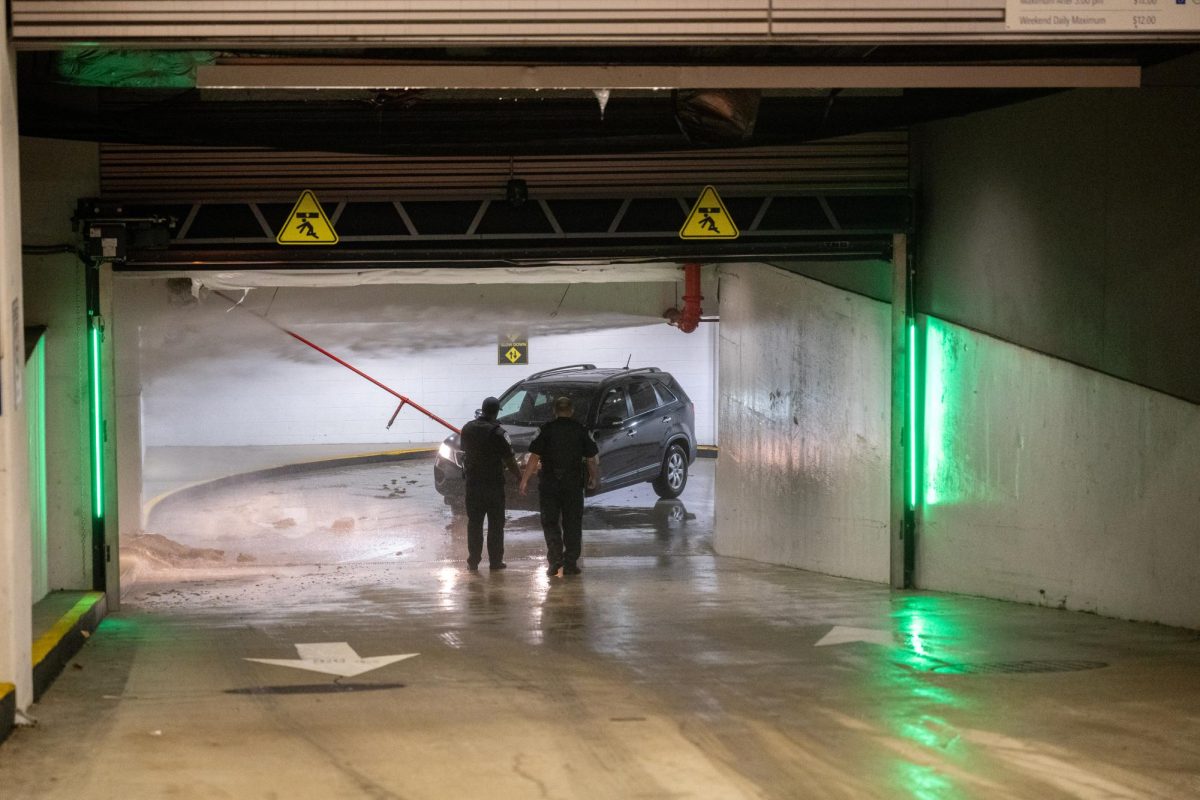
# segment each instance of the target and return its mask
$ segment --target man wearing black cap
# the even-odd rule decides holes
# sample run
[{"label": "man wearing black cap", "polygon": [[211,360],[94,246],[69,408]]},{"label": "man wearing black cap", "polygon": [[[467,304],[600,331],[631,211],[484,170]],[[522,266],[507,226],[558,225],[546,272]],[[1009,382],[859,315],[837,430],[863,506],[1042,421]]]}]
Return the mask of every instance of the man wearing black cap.
[{"label": "man wearing black cap", "polygon": [[497,421],[500,404],[496,397],[486,397],[483,402],[479,416],[464,425],[459,439],[462,445],[465,486],[465,503],[467,515],[468,568],[473,571],[478,569],[483,550],[483,521],[486,516],[488,525],[487,546],[490,568],[494,570],[506,568],[504,561],[505,484],[504,471],[506,467],[519,480],[520,474],[507,433]]}]

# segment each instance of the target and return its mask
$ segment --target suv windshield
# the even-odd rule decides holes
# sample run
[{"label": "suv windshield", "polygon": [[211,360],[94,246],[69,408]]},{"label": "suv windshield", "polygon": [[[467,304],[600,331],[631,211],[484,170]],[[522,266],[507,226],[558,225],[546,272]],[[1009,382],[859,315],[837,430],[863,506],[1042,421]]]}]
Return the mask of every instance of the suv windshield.
[{"label": "suv windshield", "polygon": [[553,407],[554,401],[558,396],[567,396],[574,402],[574,419],[586,425],[591,405],[593,389],[589,386],[577,385],[535,385],[518,387],[510,393],[501,398],[501,406],[498,416],[498,422],[510,425],[531,427],[540,426],[554,417]]}]

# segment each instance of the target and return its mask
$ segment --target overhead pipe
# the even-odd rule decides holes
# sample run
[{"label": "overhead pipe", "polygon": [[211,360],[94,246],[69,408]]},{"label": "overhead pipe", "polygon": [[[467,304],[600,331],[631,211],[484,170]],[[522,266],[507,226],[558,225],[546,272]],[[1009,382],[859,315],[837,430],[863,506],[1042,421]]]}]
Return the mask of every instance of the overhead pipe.
[{"label": "overhead pipe", "polygon": [[668,309],[664,314],[669,324],[678,328],[685,333],[692,333],[698,328],[702,314],[702,304],[700,264],[696,263],[690,263],[683,266],[685,278],[682,310],[675,308]]}]

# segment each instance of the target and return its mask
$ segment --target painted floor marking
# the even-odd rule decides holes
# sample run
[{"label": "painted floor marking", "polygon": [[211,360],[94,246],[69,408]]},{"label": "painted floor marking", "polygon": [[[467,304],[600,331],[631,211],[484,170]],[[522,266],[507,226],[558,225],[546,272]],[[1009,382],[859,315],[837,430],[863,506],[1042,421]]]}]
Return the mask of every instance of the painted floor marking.
[{"label": "painted floor marking", "polygon": [[336,643],[308,643],[295,645],[300,659],[276,659],[246,658],[247,661],[306,670],[344,677],[353,677],[419,655],[418,653],[368,657],[363,659],[346,641]]},{"label": "painted floor marking", "polygon": [[887,630],[870,629],[844,626],[834,626],[826,635],[816,642],[814,646],[823,646],[836,645],[855,642],[863,642],[890,647],[896,646],[892,633]]}]

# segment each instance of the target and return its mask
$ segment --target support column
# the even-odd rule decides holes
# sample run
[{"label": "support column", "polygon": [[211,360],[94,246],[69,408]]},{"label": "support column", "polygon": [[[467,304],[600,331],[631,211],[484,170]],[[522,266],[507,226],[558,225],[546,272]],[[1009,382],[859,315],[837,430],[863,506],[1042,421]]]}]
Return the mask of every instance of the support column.
[{"label": "support column", "polygon": [[891,418],[890,539],[891,586],[897,589],[912,588],[912,567],[914,555],[911,516],[908,509],[906,480],[908,476],[909,452],[909,358],[910,280],[906,234],[894,234],[893,241],[891,305],[892,309],[891,339],[892,345]]},{"label": "support column", "polygon": [[[129,482],[136,478],[139,498],[141,477],[140,432],[134,426],[136,441],[125,441],[122,420],[123,404],[117,400],[123,388],[118,382],[116,353],[118,340],[114,311],[114,278],[111,264],[105,263],[99,267],[98,304],[102,322],[100,386],[104,438],[103,445],[103,474],[105,478],[104,573],[108,612],[119,610],[120,591],[119,546],[123,523],[133,525],[133,533],[140,524],[140,501],[125,515],[120,498],[127,493]],[[123,457],[136,446],[136,464],[126,457],[130,467],[137,467],[128,477],[122,476]],[[133,358],[137,357],[136,329],[132,349]]]},{"label": "support column", "polygon": [[23,398],[24,354],[20,210],[19,141],[17,122],[15,51],[7,41],[0,59],[0,682],[15,684],[17,709],[26,709],[33,700],[31,656],[32,642],[32,559],[30,535],[27,426]]}]

